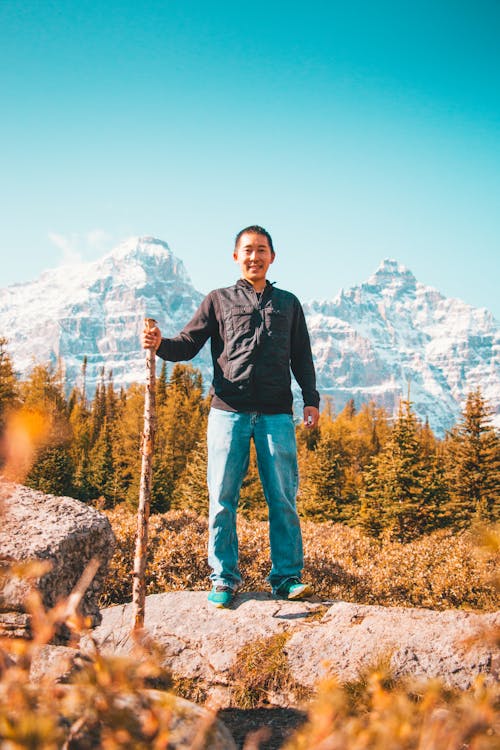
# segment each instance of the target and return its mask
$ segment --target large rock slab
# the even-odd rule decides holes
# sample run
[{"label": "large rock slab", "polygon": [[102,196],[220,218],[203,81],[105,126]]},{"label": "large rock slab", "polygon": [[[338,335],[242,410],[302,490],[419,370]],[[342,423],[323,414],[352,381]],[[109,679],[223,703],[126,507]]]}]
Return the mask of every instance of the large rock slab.
[{"label": "large rock slab", "polygon": [[[342,683],[353,680],[366,668],[382,658],[389,658],[395,676],[407,675],[422,678],[439,678],[452,687],[467,688],[480,673],[490,680],[498,676],[498,655],[491,641],[483,637],[486,629],[500,625],[500,614],[478,614],[460,611],[439,612],[422,609],[387,608],[339,602],[335,603],[289,602],[277,600],[267,593],[247,593],[238,595],[231,609],[215,609],[207,603],[206,592],[185,591],[147,596],[145,626],[149,634],[161,647],[163,664],[177,676],[199,681],[210,695],[226,706],[231,702],[230,670],[240,649],[255,640],[285,631],[291,632],[285,650],[292,676],[299,685],[310,688],[326,674],[335,674]],[[104,652],[130,653],[134,645],[130,632],[132,621],[131,604],[103,609],[101,625],[93,631],[92,638]],[[274,695],[273,701],[281,705],[291,699],[287,696]]]},{"label": "large rock slab", "polygon": [[306,686],[313,687],[320,677],[334,674],[343,682],[354,680],[365,670],[386,659],[390,664],[391,671],[395,678],[410,676],[419,679],[441,678],[447,685],[461,689],[468,689],[479,674],[489,675],[491,679],[497,677],[500,666],[498,653],[486,636],[494,628],[500,628],[500,613],[480,614],[458,610],[437,611],[413,608],[390,608],[339,602],[332,605],[318,625],[294,633],[287,644],[286,650],[292,675]]},{"label": "large rock slab", "polygon": [[[227,609],[217,609],[207,603],[207,592],[193,592],[181,591],[147,596],[146,604],[145,630],[160,647],[164,666],[170,669],[174,676],[198,681],[214,701],[227,706],[231,701],[229,672],[240,649],[251,642],[288,630],[302,620],[312,616],[321,605],[307,602],[288,602],[276,600],[268,593],[246,593],[238,595],[233,606]],[[101,625],[92,632],[92,639],[104,653],[129,654],[134,648],[134,641],[130,633],[132,622],[132,609],[130,603],[101,610],[103,618]],[[82,649],[88,648],[84,641]]]},{"label": "large rock slab", "polygon": [[[2,525],[0,529],[0,565],[7,566],[13,563],[32,561],[44,561],[50,563],[50,570],[36,579],[36,585],[41,594],[44,606],[51,607],[71,593],[88,562],[95,557],[101,562],[98,571],[82,600],[80,607],[82,614],[90,617],[93,624],[98,624],[101,618],[98,605],[98,601],[114,546],[114,536],[108,519],[92,507],[70,497],[58,497],[42,493],[20,485],[2,482]],[[25,599],[29,589],[27,582],[7,575],[0,582],[0,613],[21,612],[25,611]],[[11,626],[12,615],[5,615],[7,631]]]}]

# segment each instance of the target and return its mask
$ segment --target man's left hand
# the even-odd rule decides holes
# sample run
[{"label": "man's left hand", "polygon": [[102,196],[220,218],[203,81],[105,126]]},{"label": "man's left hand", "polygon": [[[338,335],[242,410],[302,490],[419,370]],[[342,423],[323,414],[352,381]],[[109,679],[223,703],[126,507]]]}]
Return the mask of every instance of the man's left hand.
[{"label": "man's left hand", "polygon": [[311,429],[317,426],[319,421],[319,411],[316,407],[310,406],[306,406],[303,413],[304,415],[304,424],[306,428]]}]

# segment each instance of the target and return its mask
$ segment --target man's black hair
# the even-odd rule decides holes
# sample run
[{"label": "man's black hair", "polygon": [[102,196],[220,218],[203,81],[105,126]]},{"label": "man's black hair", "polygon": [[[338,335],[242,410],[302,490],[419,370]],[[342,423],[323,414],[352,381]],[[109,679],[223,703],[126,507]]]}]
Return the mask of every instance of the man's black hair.
[{"label": "man's black hair", "polygon": [[268,242],[272,253],[275,253],[271,236],[267,230],[262,227],[258,225],[253,225],[245,228],[238,232],[235,239],[235,248],[236,248],[241,237],[245,233],[253,233],[265,236]]}]

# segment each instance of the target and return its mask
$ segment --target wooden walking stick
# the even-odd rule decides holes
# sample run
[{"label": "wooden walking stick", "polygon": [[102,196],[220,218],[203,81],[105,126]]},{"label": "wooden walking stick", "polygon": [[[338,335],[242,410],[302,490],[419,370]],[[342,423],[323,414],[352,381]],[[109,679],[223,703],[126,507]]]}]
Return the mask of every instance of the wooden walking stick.
[{"label": "wooden walking stick", "polygon": [[[142,456],[136,543],[133,576],[133,631],[139,631],[144,627],[145,609],[145,572],[147,555],[148,533],[148,523],[150,510],[152,475],[152,466],[156,420],[155,377],[155,348],[148,348],[146,352],[146,383],[144,409],[144,428],[142,439],[141,452]],[[145,324],[147,329],[152,330],[156,325],[156,320],[146,317]]]}]

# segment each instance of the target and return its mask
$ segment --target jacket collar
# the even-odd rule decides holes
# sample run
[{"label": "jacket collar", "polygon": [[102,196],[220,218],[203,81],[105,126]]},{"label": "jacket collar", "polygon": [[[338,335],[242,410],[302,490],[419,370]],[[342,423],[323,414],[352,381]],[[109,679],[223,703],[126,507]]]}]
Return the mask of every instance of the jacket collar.
[{"label": "jacket collar", "polygon": [[[253,285],[245,279],[241,278],[237,281],[236,286],[238,286],[253,291],[254,289]],[[266,279],[266,285],[263,291],[263,292],[267,291],[274,286],[273,285],[273,284]]]}]

